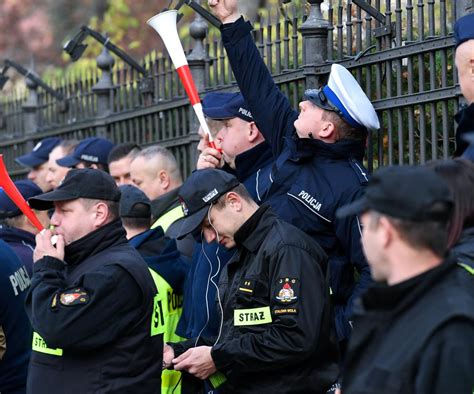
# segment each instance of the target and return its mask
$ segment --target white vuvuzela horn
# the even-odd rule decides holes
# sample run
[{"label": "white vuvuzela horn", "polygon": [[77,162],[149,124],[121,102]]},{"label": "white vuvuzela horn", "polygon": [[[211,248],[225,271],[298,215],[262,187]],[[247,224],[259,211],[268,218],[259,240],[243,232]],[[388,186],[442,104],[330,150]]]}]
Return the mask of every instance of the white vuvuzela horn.
[{"label": "white vuvuzela horn", "polygon": [[177,10],[169,10],[160,13],[149,19],[147,22],[161,37],[176,70],[188,96],[202,128],[209,135],[209,145],[216,150],[216,147],[203,113],[201,101],[191,74],[185,54],[177,31]]}]

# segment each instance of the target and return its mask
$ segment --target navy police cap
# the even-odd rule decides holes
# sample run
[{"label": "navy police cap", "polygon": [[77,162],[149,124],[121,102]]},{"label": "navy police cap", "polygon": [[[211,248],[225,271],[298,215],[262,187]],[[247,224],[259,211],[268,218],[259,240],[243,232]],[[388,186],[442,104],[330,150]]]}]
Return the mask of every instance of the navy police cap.
[{"label": "navy police cap", "polygon": [[103,138],[91,137],[83,140],[77,145],[72,155],[67,156],[58,160],[57,159],[57,164],[64,167],[73,167],[82,161],[99,164],[107,165],[108,156],[114,145],[111,141]]},{"label": "navy police cap", "polygon": [[457,20],[454,27],[454,36],[456,47],[469,40],[474,39],[474,14],[471,13],[464,16]]},{"label": "navy police cap", "polygon": [[27,154],[20,156],[15,159],[16,162],[25,167],[33,168],[41,165],[48,161],[50,152],[61,142],[61,139],[57,137],[50,137],[44,139],[37,143],[31,152]]},{"label": "navy police cap", "polygon": [[252,122],[254,120],[250,110],[241,93],[208,93],[203,100],[203,112],[208,118],[216,120],[222,120],[234,118],[236,117],[248,122]]},{"label": "navy police cap", "polygon": [[379,119],[371,102],[350,72],[344,67],[338,64],[332,64],[328,84],[321,89],[310,89],[305,91],[303,99],[311,101],[315,105],[325,110],[337,112],[348,124],[355,128],[365,128],[369,130],[378,130],[380,127]]},{"label": "navy police cap", "polygon": [[[10,218],[22,214],[21,210],[17,206],[10,198],[5,192],[3,188],[0,188],[0,219]],[[36,184],[29,180],[21,180],[13,182],[18,190],[25,200],[43,193],[42,191]]]}]

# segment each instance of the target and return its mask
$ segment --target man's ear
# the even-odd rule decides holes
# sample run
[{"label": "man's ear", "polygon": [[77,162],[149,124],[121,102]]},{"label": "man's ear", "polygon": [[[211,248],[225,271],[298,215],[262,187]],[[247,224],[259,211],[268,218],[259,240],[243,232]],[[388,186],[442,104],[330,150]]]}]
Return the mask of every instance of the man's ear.
[{"label": "man's ear", "polygon": [[257,141],[258,138],[260,134],[260,132],[255,122],[251,121],[253,122],[248,122],[248,129],[247,131],[248,141],[252,143]]},{"label": "man's ear", "polygon": [[226,205],[230,206],[231,208],[236,210],[239,211],[242,209],[242,204],[241,197],[236,193],[231,191],[226,194]]},{"label": "man's ear", "polygon": [[323,127],[318,131],[318,135],[320,139],[325,140],[329,140],[335,138],[335,128],[334,124],[330,121],[323,121]]},{"label": "man's ear", "polygon": [[387,247],[391,244],[397,234],[397,230],[394,227],[386,217],[382,216],[379,220],[378,226],[380,226],[379,230],[380,232],[380,241],[382,246],[386,248]]},{"label": "man's ear", "polygon": [[170,184],[170,180],[169,176],[165,170],[161,170],[158,175],[159,183],[160,181],[160,186],[163,190],[167,190]]},{"label": "man's ear", "polygon": [[101,201],[95,205],[95,223],[94,223],[97,228],[101,226],[107,222],[109,214],[109,209],[106,203]]}]

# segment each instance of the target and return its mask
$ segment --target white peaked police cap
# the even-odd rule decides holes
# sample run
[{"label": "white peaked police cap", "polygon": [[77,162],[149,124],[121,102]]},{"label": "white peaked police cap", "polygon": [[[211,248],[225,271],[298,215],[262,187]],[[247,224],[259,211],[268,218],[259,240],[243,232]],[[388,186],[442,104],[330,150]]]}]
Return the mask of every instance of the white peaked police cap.
[{"label": "white peaked police cap", "polygon": [[328,84],[319,91],[313,89],[305,91],[305,99],[309,100],[319,107],[328,110],[337,111],[339,114],[347,123],[356,128],[366,128],[372,130],[378,130],[380,127],[379,119],[372,104],[356,80],[346,68],[338,64],[332,64]]}]

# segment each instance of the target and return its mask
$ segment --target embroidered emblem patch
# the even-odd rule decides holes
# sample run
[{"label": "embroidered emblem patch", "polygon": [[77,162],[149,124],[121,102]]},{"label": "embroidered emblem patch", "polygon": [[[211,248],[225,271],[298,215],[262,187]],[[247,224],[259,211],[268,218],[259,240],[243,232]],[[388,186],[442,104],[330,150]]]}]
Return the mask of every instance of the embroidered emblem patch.
[{"label": "embroidered emblem patch", "polygon": [[188,216],[189,210],[185,202],[183,202],[185,201],[181,199],[179,200],[183,211],[184,216]]},{"label": "embroidered emblem patch", "polygon": [[69,290],[62,293],[61,292],[60,298],[60,302],[62,305],[69,306],[84,304],[88,303],[89,299],[89,296],[85,290],[81,288],[74,288],[76,289]]},{"label": "embroidered emblem patch", "polygon": [[281,278],[278,282],[281,287],[276,298],[280,303],[290,303],[297,300],[299,298],[295,295],[295,291],[294,288],[297,282],[297,279],[293,278]]}]

